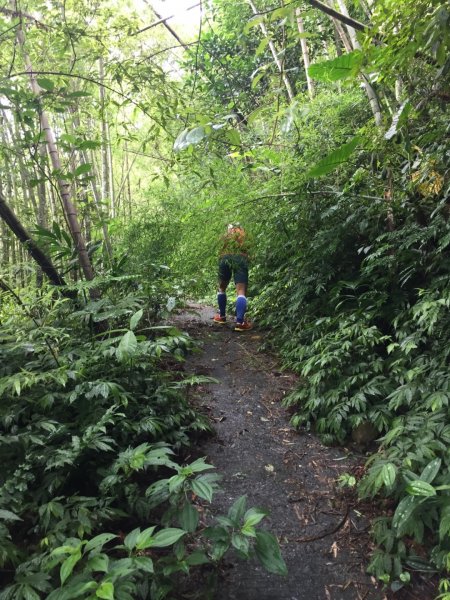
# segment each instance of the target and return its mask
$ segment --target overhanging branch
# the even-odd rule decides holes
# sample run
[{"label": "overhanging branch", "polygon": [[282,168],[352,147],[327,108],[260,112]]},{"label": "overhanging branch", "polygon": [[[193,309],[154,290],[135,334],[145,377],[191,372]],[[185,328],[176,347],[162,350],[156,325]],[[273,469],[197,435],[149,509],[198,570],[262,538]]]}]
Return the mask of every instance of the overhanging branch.
[{"label": "overhanging branch", "polygon": [[323,3],[318,0],[307,0],[308,4],[316,8],[342,22],[358,31],[365,31],[368,29],[368,25],[362,23],[339,12]]}]

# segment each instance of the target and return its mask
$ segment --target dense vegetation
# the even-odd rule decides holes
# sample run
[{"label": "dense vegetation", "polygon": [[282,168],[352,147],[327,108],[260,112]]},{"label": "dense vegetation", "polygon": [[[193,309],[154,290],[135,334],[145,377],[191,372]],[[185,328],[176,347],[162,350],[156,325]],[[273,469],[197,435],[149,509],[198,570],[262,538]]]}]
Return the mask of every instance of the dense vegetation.
[{"label": "dense vegetation", "polygon": [[253,555],[280,574],[285,570],[272,534],[255,528],[265,514],[238,501],[215,527],[200,523],[199,503],[210,502],[218,481],[202,458],[185,465],[188,445],[209,425],[189,403],[186,390],[199,379],[184,379],[176,367],[194,343],[184,332],[160,327],[161,320],[187,296],[213,297],[218,238],[229,221],[241,221],[252,241],[251,315],[267,332],[266,340],[302,381],[287,399],[294,426],[314,429],[326,443],[342,443],[363,426],[380,442],[359,482],[351,474],[344,480],[384,510],[372,527],[377,548],[368,568],[395,591],[417,570],[441,573],[441,598],[450,598],[450,478],[449,361],[450,333],[449,81],[450,11],[438,0],[368,0],[284,3],[214,0],[202,7],[202,26],[193,40],[160,25],[145,29],[160,17],[125,4],[47,3],[32,0],[19,6],[14,2],[0,10],[0,118],[2,123],[0,157],[1,264],[0,269],[0,451],[4,467],[0,477],[0,598],[163,598],[169,594],[173,573],[187,573],[196,565],[217,562],[231,545],[243,556]]}]

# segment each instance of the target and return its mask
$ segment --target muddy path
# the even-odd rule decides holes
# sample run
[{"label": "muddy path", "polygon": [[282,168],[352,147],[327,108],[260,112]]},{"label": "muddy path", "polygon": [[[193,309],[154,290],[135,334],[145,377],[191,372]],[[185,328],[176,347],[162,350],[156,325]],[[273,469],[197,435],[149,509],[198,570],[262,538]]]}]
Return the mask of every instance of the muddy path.
[{"label": "muddy path", "polygon": [[262,507],[270,512],[264,526],[277,536],[290,574],[285,578],[268,573],[256,563],[247,563],[232,557],[227,560],[221,575],[215,600],[385,600],[385,594],[365,572],[370,546],[367,520],[351,496],[341,491],[335,483],[339,475],[357,467],[358,461],[342,449],[325,447],[312,434],[296,432],[289,424],[289,416],[281,404],[283,397],[295,384],[294,376],[281,372],[274,358],[258,352],[262,334],[254,330],[241,333],[234,332],[231,327],[212,323],[213,309],[192,304],[188,310],[174,318],[176,323],[201,342],[202,352],[191,356],[186,363],[186,371],[216,378],[219,383],[201,387],[195,400],[209,416],[216,434],[204,442],[200,450],[223,476],[221,483],[222,492],[214,497],[213,509],[216,514],[224,514],[239,496],[247,494],[249,506]]}]

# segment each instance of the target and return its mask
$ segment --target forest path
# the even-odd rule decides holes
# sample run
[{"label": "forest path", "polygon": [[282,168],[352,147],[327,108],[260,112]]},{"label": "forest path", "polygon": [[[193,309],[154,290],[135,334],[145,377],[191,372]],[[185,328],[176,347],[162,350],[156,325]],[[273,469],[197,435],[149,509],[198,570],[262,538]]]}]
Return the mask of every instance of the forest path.
[{"label": "forest path", "polygon": [[385,595],[365,572],[370,544],[367,532],[368,522],[336,484],[339,475],[355,466],[356,462],[341,449],[325,447],[312,434],[296,432],[289,424],[289,416],[279,402],[295,383],[295,377],[278,371],[276,362],[271,356],[258,352],[263,335],[254,330],[236,334],[230,325],[216,325],[211,319],[214,309],[192,304],[184,312],[174,317],[173,321],[202,343],[202,351],[187,358],[186,371],[216,378],[219,383],[200,387],[196,401],[209,416],[217,434],[203,443],[200,450],[222,475],[221,487],[223,491],[214,496],[213,508],[214,514],[224,514],[239,496],[247,494],[247,507],[256,506],[268,510],[271,514],[261,523],[278,537],[289,575],[282,577],[268,573],[258,564],[240,561],[236,556],[227,559],[214,600],[383,600]]}]

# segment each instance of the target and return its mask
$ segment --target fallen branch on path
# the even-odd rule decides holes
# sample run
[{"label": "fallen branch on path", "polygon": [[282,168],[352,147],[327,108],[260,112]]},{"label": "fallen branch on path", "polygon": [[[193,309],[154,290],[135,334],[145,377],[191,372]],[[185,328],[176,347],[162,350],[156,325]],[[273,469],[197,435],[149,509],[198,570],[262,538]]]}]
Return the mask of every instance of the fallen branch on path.
[{"label": "fallen branch on path", "polygon": [[302,538],[298,538],[290,539],[292,538],[287,538],[289,542],[305,543],[314,541],[322,539],[330,535],[332,535],[341,529],[345,524],[349,516],[349,506],[347,505],[346,511],[344,516],[342,520],[331,530],[314,536],[310,536]]}]

